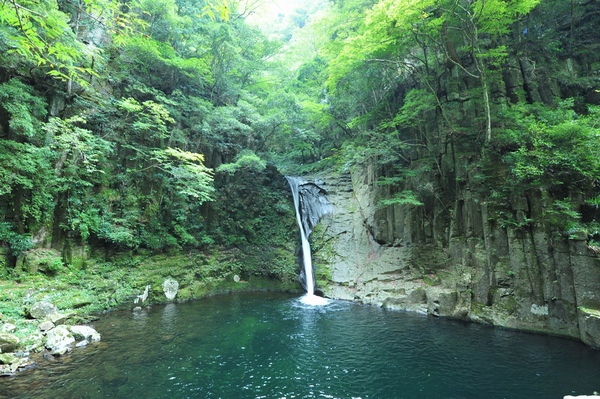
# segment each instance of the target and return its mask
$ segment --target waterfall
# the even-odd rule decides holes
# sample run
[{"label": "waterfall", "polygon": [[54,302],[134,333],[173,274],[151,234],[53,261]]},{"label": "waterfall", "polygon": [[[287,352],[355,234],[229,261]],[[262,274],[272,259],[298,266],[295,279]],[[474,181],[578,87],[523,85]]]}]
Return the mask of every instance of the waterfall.
[{"label": "waterfall", "polygon": [[314,272],[312,266],[312,261],[310,245],[308,238],[309,234],[305,228],[305,223],[303,223],[300,201],[300,185],[302,181],[300,178],[294,177],[286,177],[290,185],[293,197],[296,217],[300,233],[302,246],[302,257],[304,274],[304,278],[300,280],[306,290],[308,295],[314,295],[314,290],[315,286],[314,281]]},{"label": "waterfall", "polygon": [[308,296],[314,296],[315,284],[314,271],[312,265],[311,251],[308,237],[320,219],[324,216],[332,212],[332,207],[325,196],[324,190],[316,184],[305,181],[298,177],[289,177],[285,177],[288,181],[293,195],[296,217],[300,233],[302,244],[302,248],[303,272],[300,279],[303,286],[306,290]]}]

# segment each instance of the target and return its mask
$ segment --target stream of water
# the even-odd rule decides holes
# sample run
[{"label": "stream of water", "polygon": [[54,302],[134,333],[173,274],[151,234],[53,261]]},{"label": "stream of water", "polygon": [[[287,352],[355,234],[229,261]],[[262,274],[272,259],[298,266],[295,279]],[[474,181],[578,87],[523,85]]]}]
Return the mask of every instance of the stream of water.
[{"label": "stream of water", "polygon": [[308,306],[300,298],[284,294],[255,294],[233,294],[177,305],[155,306],[140,313],[116,311],[102,317],[94,326],[103,335],[103,342],[83,348],[74,349],[72,353],[21,375],[0,379],[0,398],[167,398],[171,399],[190,398],[411,398],[488,398],[561,398],[566,394],[589,394],[600,389],[600,351],[591,349],[578,342],[559,338],[504,330],[486,326],[381,309],[347,302],[331,301],[325,306]]}]

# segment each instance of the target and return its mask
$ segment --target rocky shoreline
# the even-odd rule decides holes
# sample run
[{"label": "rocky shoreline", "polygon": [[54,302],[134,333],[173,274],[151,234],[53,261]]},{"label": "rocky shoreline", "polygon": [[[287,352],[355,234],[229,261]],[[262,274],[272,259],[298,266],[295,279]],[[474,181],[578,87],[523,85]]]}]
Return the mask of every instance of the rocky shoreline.
[{"label": "rocky shoreline", "polygon": [[11,376],[20,371],[35,367],[37,362],[35,354],[42,354],[42,356],[61,356],[72,351],[76,347],[83,347],[101,340],[101,336],[92,326],[79,324],[73,325],[67,324],[74,313],[61,313],[51,302],[41,301],[33,304],[29,310],[30,324],[35,328],[22,340],[14,334],[16,326],[10,323],[0,323],[0,376]]},{"label": "rocky shoreline", "polygon": [[[20,315],[16,316],[16,308],[12,309],[12,316],[6,316],[0,313],[0,377],[16,376],[19,372],[43,366],[46,360],[51,361],[72,352],[74,349],[98,344],[101,339],[100,333],[95,330],[91,322],[98,319],[98,315],[111,310],[127,308],[134,312],[142,311],[143,307],[155,304],[174,302],[182,302],[235,291],[274,291],[299,292],[299,285],[275,281],[258,277],[243,279],[238,275],[232,275],[209,284],[194,281],[182,284],[181,280],[162,276],[152,268],[146,268],[145,280],[154,283],[145,285],[137,294],[133,291],[121,300],[102,310],[94,306],[73,308],[61,308],[47,299],[38,300],[29,305],[27,300],[15,294],[18,299],[15,303],[23,303],[19,309]],[[161,273],[177,271],[170,268],[166,270],[162,268]],[[122,284],[126,284],[128,279],[121,279]]]}]

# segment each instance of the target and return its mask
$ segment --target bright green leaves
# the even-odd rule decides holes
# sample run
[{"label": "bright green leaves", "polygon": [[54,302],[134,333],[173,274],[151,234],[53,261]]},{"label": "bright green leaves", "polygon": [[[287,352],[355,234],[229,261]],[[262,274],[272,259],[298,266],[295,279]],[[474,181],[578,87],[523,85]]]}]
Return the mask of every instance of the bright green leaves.
[{"label": "bright green leaves", "polygon": [[546,110],[534,107],[523,107],[513,110],[519,112],[527,112],[513,119],[518,124],[508,132],[517,132],[515,139],[519,147],[505,156],[515,176],[521,183],[534,186],[547,188],[566,187],[573,189],[600,187],[600,132],[596,126],[598,119],[598,111],[593,112],[588,116],[578,116],[568,108],[569,101],[566,106],[561,107],[556,110]]},{"label": "bright green leaves", "polygon": [[541,0],[479,0],[471,2],[469,8],[471,18],[479,27],[480,32],[489,34],[496,37],[508,33],[510,25],[514,23],[520,16],[523,16],[530,12],[533,8],[539,4]]},{"label": "bright green leaves", "polygon": [[47,136],[43,130],[43,123],[42,119],[45,115],[45,101],[35,93],[33,89],[15,78],[0,85],[0,110],[3,116],[2,126],[0,132],[0,196],[9,201],[13,201],[13,211],[19,214],[14,217],[21,222],[28,220],[39,222],[43,221],[52,205],[52,193],[54,181],[54,176],[52,167],[53,153],[48,148],[44,147],[48,142]]},{"label": "bright green leaves", "polygon": [[169,184],[173,186],[174,191],[184,196],[190,197],[199,205],[204,202],[212,200],[212,195],[214,191],[212,184],[213,180],[212,171],[204,165],[204,156],[201,154],[193,153],[173,148],[167,148],[163,150],[154,150],[153,159],[159,162],[158,167],[169,174]]},{"label": "bright green leaves", "polygon": [[235,159],[235,162],[223,164],[218,167],[216,171],[220,173],[225,173],[229,175],[234,175],[238,170],[242,169],[246,171],[251,171],[260,172],[266,168],[266,161],[263,160],[252,151],[250,150],[242,150]]},{"label": "bright green leaves", "polygon": [[132,98],[128,98],[117,101],[116,105],[118,109],[124,112],[124,117],[127,124],[125,128],[130,135],[130,138],[144,145],[159,145],[160,140],[167,138],[169,134],[168,124],[174,123],[173,119],[170,115],[165,106],[150,100],[140,103],[136,100]]},{"label": "bright green leaves", "polygon": [[106,163],[113,150],[113,145],[108,141],[95,135],[91,131],[81,127],[87,123],[83,116],[76,116],[66,119],[52,118],[45,124],[44,129],[52,138],[50,148],[57,152],[58,160],[55,166],[56,173],[66,187],[77,182],[79,184],[86,183],[91,185],[99,180],[100,175],[105,173],[102,169],[102,165]]},{"label": "bright green leaves", "polygon": [[389,198],[384,199],[380,201],[379,206],[383,207],[388,206],[423,206],[424,204],[418,198],[413,191],[409,190],[405,190],[396,194]]},{"label": "bright green leaves", "polygon": [[337,83],[353,69],[358,68],[362,63],[377,62],[390,62],[394,68],[404,68],[404,60],[399,60],[398,57],[406,59],[411,57],[417,45],[414,39],[415,32],[423,22],[430,22],[426,10],[433,5],[434,0],[381,0],[365,13],[363,17],[364,24],[359,31],[344,40],[344,44],[330,64],[330,76],[327,84],[331,90],[335,90]]},{"label": "bright green leaves", "polygon": [[31,87],[24,84],[19,79],[11,79],[10,81],[0,84],[0,107],[4,109],[8,114],[8,124],[9,132],[0,132],[0,137],[2,137],[1,133],[8,134],[9,136],[21,136],[39,141],[44,141],[44,137],[41,130],[41,120],[46,114],[46,102],[40,97],[35,95]]},{"label": "bright green leaves", "polygon": [[17,1],[4,1],[0,6],[0,22],[2,22],[2,32],[6,39],[8,48],[1,49],[9,54],[17,54],[26,68],[39,68],[49,75],[61,80],[73,80],[82,86],[87,86],[89,76],[94,75],[94,71],[86,65],[94,52],[77,39],[76,36],[69,24],[69,16],[59,10],[56,0],[31,1],[27,0]]},{"label": "bright green leaves", "polygon": [[212,20],[216,20],[218,16],[222,21],[228,21],[231,14],[233,10],[237,9],[237,1],[227,0],[219,0],[213,1],[207,0],[205,6],[203,10],[205,14],[209,16]]},{"label": "bright green leaves", "polygon": [[[236,15],[237,6],[234,1],[150,0],[117,1],[101,0],[60,1],[54,0],[0,2],[0,76],[22,76],[33,86],[42,86],[49,105],[28,86],[17,80],[0,83],[0,203],[9,205],[0,209],[0,220],[11,220],[19,233],[34,232],[42,226],[76,241],[93,241],[124,248],[144,247],[160,249],[210,242],[200,205],[217,197],[213,184],[213,173],[199,152],[206,152],[209,166],[235,160],[240,168],[265,172],[265,161],[242,150],[262,146],[270,133],[281,125],[276,108],[262,108],[266,91],[277,85],[263,76],[266,61],[277,49],[277,45]],[[260,95],[247,94],[250,88]],[[52,116],[46,120],[48,107]]]},{"label": "bright green leaves", "polygon": [[422,89],[414,89],[409,91],[404,99],[404,103],[393,120],[392,125],[393,126],[415,127],[425,125],[431,118],[437,106],[436,98],[430,91]]}]

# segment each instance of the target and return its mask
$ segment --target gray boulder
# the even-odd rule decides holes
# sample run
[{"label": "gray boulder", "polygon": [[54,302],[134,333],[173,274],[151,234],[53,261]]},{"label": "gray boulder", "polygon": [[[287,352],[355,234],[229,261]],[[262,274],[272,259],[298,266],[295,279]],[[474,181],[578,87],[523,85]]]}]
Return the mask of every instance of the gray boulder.
[{"label": "gray boulder", "polygon": [[45,301],[40,301],[42,302],[37,302],[32,305],[29,311],[29,313],[33,318],[38,319],[44,319],[53,314],[57,313],[58,309],[54,305],[50,303]]},{"label": "gray boulder", "polygon": [[70,332],[68,327],[64,325],[60,325],[52,329],[47,332],[46,343],[45,345],[47,349],[51,350],[53,355],[62,355],[66,353],[71,350],[71,345],[75,344],[75,339],[72,333]]},{"label": "gray boulder", "polygon": [[47,316],[47,319],[56,325],[63,323],[73,315],[72,313],[61,313],[55,312],[57,313],[52,313]]}]

